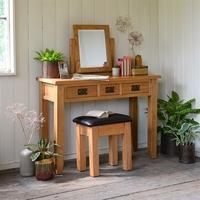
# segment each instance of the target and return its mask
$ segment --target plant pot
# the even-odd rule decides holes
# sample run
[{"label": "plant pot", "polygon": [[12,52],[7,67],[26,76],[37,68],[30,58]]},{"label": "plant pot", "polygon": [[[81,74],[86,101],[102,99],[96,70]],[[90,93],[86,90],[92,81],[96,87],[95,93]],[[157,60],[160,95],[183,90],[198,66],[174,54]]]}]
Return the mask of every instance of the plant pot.
[{"label": "plant pot", "polygon": [[179,162],[186,164],[190,164],[195,162],[195,144],[191,144],[189,145],[179,145]]},{"label": "plant pot", "polygon": [[32,161],[30,157],[32,153],[32,151],[26,148],[27,149],[23,149],[20,153],[20,175],[25,177],[32,176],[33,176],[35,171],[34,164]]},{"label": "plant pot", "polygon": [[112,76],[115,77],[119,77],[120,73],[120,68],[115,68],[117,67],[113,68],[112,69]]},{"label": "plant pot", "polygon": [[170,156],[174,156],[178,155],[178,148],[177,148],[175,140],[173,140],[174,138],[174,136],[170,134],[161,134],[161,153],[166,154]]},{"label": "plant pot", "polygon": [[38,180],[40,180],[44,181],[49,180],[53,178],[55,174],[54,164],[54,160],[52,159],[44,159],[40,161],[36,161],[35,164],[35,175]]},{"label": "plant pot", "polygon": [[43,64],[43,77],[46,78],[59,78],[59,73],[58,62],[54,62],[44,61]]}]

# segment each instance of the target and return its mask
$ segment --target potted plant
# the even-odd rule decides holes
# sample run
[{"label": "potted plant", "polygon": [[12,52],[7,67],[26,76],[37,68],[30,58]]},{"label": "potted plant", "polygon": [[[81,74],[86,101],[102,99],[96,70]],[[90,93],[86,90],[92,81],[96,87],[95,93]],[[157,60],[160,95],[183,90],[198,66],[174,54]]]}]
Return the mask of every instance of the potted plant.
[{"label": "potted plant", "polygon": [[47,48],[43,51],[39,51],[35,53],[38,55],[34,59],[42,62],[43,64],[43,77],[48,78],[58,78],[59,76],[59,74],[58,63],[63,61],[64,59],[64,58],[63,54],[55,50],[51,50]]},{"label": "potted plant", "polygon": [[168,133],[169,133],[173,134],[175,138],[176,144],[179,148],[179,161],[182,163],[188,164],[196,162],[195,161],[195,139],[200,131],[199,129],[200,127],[199,125],[195,125],[191,123],[183,123],[180,128],[175,128],[169,127]]},{"label": "potted plant", "polygon": [[115,77],[119,77],[120,73],[120,66],[117,64],[113,66],[112,71],[112,76]]},{"label": "potted plant", "polygon": [[177,92],[173,91],[172,90],[171,95],[172,96],[167,96],[169,100],[158,99],[158,118],[160,122],[160,126],[158,128],[158,132],[162,133],[161,134],[161,152],[165,154],[171,155],[175,155],[177,154],[177,150],[176,145],[174,139],[175,136],[169,131],[169,127],[171,127],[171,129],[177,129],[181,128],[182,124],[188,122],[186,123],[190,123],[194,125],[198,125],[198,122],[191,118],[191,114],[198,114],[200,113],[200,109],[196,109],[192,108],[192,104],[195,100],[194,98],[190,100],[187,101],[181,100]]},{"label": "potted plant", "polygon": [[54,166],[54,160],[55,156],[60,156],[59,154],[55,153],[55,148],[56,144],[49,142],[47,139],[41,138],[38,142],[37,144],[28,144],[27,146],[32,152],[31,156],[30,157],[33,162],[35,162],[35,175],[38,180],[44,180],[42,181],[48,180],[53,178],[55,173]]}]

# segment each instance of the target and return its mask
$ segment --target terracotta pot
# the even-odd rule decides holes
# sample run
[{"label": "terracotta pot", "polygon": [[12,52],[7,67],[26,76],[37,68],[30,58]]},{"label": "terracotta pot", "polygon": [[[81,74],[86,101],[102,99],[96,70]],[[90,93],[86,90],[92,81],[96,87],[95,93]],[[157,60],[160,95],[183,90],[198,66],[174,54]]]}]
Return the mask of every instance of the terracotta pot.
[{"label": "terracotta pot", "polygon": [[54,160],[52,159],[44,159],[40,161],[36,161],[35,164],[35,175],[38,180],[40,180],[44,181],[49,180],[53,178],[55,174],[54,164]]},{"label": "terracotta pot", "polygon": [[59,78],[59,75],[58,62],[54,62],[44,61],[43,64],[43,77],[46,78]]},{"label": "terracotta pot", "polygon": [[179,162],[187,164],[190,164],[195,162],[195,144],[191,144],[189,145],[179,145]]},{"label": "terracotta pot", "polygon": [[178,149],[176,145],[175,140],[173,140],[174,138],[174,136],[170,134],[161,134],[161,153],[166,154],[170,156],[174,156],[178,155]]}]

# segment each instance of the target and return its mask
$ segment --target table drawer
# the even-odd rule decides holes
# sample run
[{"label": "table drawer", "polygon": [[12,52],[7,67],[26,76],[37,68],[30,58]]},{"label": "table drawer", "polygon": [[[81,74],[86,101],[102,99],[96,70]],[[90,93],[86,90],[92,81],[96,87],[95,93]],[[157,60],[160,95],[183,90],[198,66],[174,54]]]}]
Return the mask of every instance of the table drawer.
[{"label": "table drawer", "polygon": [[119,95],[120,93],[120,85],[118,84],[101,84],[100,87],[100,96],[104,96],[115,95]]},{"label": "table drawer", "polygon": [[65,98],[70,98],[68,99],[75,98],[80,98],[95,97],[97,96],[97,86],[95,85],[90,85],[88,86],[83,86],[69,87],[65,88]]},{"label": "table drawer", "polygon": [[134,93],[132,94],[136,93],[134,94],[141,93],[148,93],[149,91],[149,83],[147,82],[131,82],[133,83],[128,83],[122,84],[122,94],[130,94]]}]

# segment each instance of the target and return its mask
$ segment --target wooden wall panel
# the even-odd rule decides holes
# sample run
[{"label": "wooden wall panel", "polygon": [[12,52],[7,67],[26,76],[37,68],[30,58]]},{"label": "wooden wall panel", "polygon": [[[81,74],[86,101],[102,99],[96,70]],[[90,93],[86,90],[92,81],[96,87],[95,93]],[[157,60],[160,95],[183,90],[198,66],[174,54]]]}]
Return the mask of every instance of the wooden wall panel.
[{"label": "wooden wall panel", "polygon": [[[159,95],[164,98],[173,89],[177,91],[181,96],[184,99],[196,98],[196,107],[200,107],[200,95],[198,87],[199,87],[200,61],[199,53],[200,51],[200,23],[199,19],[200,15],[200,0],[159,0],[159,54],[159,65],[162,77],[159,91]],[[200,157],[200,141],[198,137],[196,144],[196,151]],[[198,115],[197,120],[200,121],[200,117]]]},{"label": "wooden wall panel", "polygon": [[[16,36],[16,61],[17,75],[13,77],[9,77],[7,80],[8,84],[12,82],[13,82],[14,91],[12,91],[14,94],[13,98],[6,98],[4,95],[4,102],[5,106],[10,104],[14,102],[23,103],[28,106],[29,106],[30,93],[29,92],[29,42],[28,44],[29,38],[29,32],[28,27],[29,21],[28,14],[29,6],[29,2],[26,0],[19,0],[16,5],[16,32],[15,30]],[[20,125],[16,123],[12,132],[14,140],[14,144],[13,145],[15,149],[13,153],[10,149],[10,151],[13,155],[15,159],[14,158],[14,162],[18,162],[19,160],[19,152],[23,149],[23,145],[25,142]],[[8,146],[12,145],[12,143],[3,141],[5,142],[3,143]],[[1,152],[3,149],[3,153],[6,153],[5,149],[1,146]],[[5,131],[8,133],[3,136],[7,138],[7,134],[11,131],[7,130]],[[10,121],[9,122],[8,127],[12,125]],[[6,90],[10,92],[8,88],[5,86]]]},{"label": "wooden wall panel", "polygon": [[[29,99],[29,108],[32,109],[39,108],[39,102],[35,100],[39,98],[39,94],[38,90],[39,90],[38,84],[35,77],[37,77],[41,75],[42,71],[42,64],[37,61],[33,60],[36,55],[36,51],[39,51],[43,49],[43,4],[42,0],[29,0],[29,5],[28,10],[29,8],[29,14],[28,18],[29,22],[28,23],[28,27],[29,35],[28,39],[29,57],[28,55],[29,63],[29,75],[28,73],[29,81],[28,85],[29,87],[29,95],[28,93]],[[38,113],[39,109],[37,109]]]},{"label": "wooden wall panel", "polygon": [[[71,113],[68,120],[69,120],[70,124],[70,134],[67,135],[68,141],[66,141],[66,147],[68,151],[72,153],[73,156],[75,152],[75,126],[72,122],[73,118],[74,118],[77,116],[82,114],[83,112],[83,107],[84,103],[80,102],[81,103],[72,103],[70,107],[70,113]],[[81,0],[70,0],[69,3],[69,23],[70,27],[69,30],[70,32],[69,37],[72,38],[73,36],[72,24],[80,24],[82,23],[83,1]]]}]

